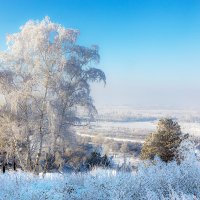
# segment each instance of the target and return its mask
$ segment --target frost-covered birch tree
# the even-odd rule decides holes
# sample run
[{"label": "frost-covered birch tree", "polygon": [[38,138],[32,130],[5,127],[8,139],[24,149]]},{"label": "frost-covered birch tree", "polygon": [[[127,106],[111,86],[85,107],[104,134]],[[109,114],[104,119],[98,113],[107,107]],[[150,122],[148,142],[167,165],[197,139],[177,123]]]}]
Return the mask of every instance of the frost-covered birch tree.
[{"label": "frost-covered birch tree", "polygon": [[[105,83],[105,75],[100,69],[94,68],[99,61],[99,55],[97,46],[87,47],[81,46],[77,44],[77,38],[79,34],[78,30],[67,29],[61,25],[54,23],[47,17],[41,21],[28,21],[24,26],[20,27],[20,31],[7,36],[7,50],[0,53],[0,86],[4,101],[4,105],[1,109],[1,135],[9,136],[9,140],[11,140],[15,148],[15,153],[20,161],[23,168],[28,169],[36,168],[39,164],[43,151],[47,151],[47,147],[54,153],[62,148],[69,139],[71,133],[70,128],[73,126],[87,124],[96,112],[90,93],[90,83],[103,81]],[[80,114],[84,112],[84,117]]]}]

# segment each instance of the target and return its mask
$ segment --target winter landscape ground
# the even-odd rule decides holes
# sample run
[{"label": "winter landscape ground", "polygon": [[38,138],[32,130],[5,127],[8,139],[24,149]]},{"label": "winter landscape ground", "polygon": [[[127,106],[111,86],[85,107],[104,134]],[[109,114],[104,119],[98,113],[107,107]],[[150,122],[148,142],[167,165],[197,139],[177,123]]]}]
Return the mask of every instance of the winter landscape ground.
[{"label": "winter landscape ground", "polygon": [[[55,173],[49,173],[37,175],[19,170],[15,172],[10,171],[5,174],[0,175],[1,188],[0,199],[4,200],[11,199],[17,199],[21,200],[32,199],[67,199],[88,200],[92,199],[105,200],[133,200],[131,199],[158,200],[162,199],[171,200],[192,200],[200,198],[200,162],[197,149],[195,144],[189,142],[180,147],[185,156],[185,160],[179,166],[175,161],[167,164],[158,159],[153,163],[146,161],[142,161],[133,155],[126,154],[126,160],[130,161],[132,165],[137,165],[137,169],[132,171],[112,169],[104,169],[98,166],[89,172]],[[106,109],[99,109],[99,117],[97,122],[93,122],[87,135],[79,130],[79,136],[88,138],[97,138],[101,135],[101,139],[108,140],[110,145],[114,141],[140,143],[144,142],[144,137],[154,130],[158,119],[170,116],[178,121],[183,128],[183,131],[191,133],[191,137],[199,138],[200,127],[198,115],[200,111],[170,110],[142,110],[129,107],[115,107]],[[114,159],[115,164],[124,163],[124,154],[119,152],[114,153],[118,155],[118,159]],[[121,135],[119,130],[126,128]],[[115,152],[110,152],[111,155]],[[104,146],[102,145],[102,152]]]},{"label": "winter landscape ground", "polygon": [[200,200],[200,81],[199,77],[200,71],[200,1],[195,0],[60,0],[0,0],[0,200]]},{"label": "winter landscape ground", "polygon": [[190,200],[199,199],[200,194],[199,190],[200,180],[199,163],[190,153],[190,158],[184,161],[181,165],[177,166],[177,164],[173,162],[167,165],[159,161],[157,161],[156,165],[150,167],[142,166],[138,169],[137,173],[125,172],[116,172],[113,170],[108,170],[98,169],[85,174],[47,174],[43,177],[19,172],[15,173],[11,172],[0,176],[1,188],[0,198],[7,200],[18,199],[22,200],[31,199],[50,199],[54,200],[61,199],[65,200],[66,199],[88,200],[92,199],[105,200],[130,200],[134,199],[149,200],[158,200],[162,199],[171,200]]}]

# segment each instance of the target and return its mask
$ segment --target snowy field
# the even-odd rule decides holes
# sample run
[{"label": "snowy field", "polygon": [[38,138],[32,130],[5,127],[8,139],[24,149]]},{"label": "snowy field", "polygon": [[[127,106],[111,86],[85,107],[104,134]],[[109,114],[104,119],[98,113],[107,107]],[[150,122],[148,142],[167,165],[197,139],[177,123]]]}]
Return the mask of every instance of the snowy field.
[{"label": "snowy field", "polygon": [[192,109],[187,110],[179,109],[181,110],[165,109],[145,109],[147,110],[141,109],[135,109],[131,107],[121,106],[117,106],[115,107],[103,107],[98,109],[97,121],[92,123],[90,129],[79,130],[78,135],[84,137],[94,137],[98,136],[103,137],[106,139],[112,139],[116,141],[133,142],[138,142],[142,143],[147,135],[156,129],[156,127],[158,120],[165,117],[172,118],[178,122],[181,128],[184,133],[188,133],[192,136],[200,137],[200,110],[196,110]]}]

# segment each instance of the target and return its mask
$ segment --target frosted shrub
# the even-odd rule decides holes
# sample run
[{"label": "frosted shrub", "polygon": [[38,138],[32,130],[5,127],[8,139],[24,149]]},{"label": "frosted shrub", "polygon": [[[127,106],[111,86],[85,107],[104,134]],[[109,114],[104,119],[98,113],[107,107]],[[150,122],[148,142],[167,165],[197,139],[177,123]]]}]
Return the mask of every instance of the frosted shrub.
[{"label": "frosted shrub", "polygon": [[65,199],[88,200],[92,199],[105,200],[127,200],[131,199],[138,200],[161,200],[159,199],[168,200],[189,200],[200,199],[200,164],[197,157],[192,149],[192,143],[187,142],[181,146],[179,150],[184,156],[184,160],[179,164],[175,161],[167,163],[163,162],[159,159],[155,159],[153,164],[150,162],[141,163],[137,172],[117,172],[113,170],[107,170],[98,168],[88,173],[68,174],[46,174],[44,177],[20,172],[16,173],[11,172],[4,175],[0,174],[1,189],[0,194],[0,199],[18,199],[22,200],[29,199]]}]

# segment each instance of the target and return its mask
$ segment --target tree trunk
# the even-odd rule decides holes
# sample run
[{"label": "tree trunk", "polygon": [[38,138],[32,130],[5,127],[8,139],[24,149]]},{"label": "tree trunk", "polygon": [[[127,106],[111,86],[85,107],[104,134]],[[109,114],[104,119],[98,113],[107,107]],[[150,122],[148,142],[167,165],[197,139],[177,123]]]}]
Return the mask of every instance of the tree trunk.
[{"label": "tree trunk", "polygon": [[46,101],[48,88],[49,76],[48,76],[45,88],[45,92],[43,101],[42,106],[41,116],[40,121],[39,136],[40,137],[39,146],[39,150],[36,158],[35,169],[36,174],[39,174],[39,163],[42,152],[43,142],[43,125],[44,117],[45,103]]},{"label": "tree trunk", "polygon": [[5,173],[6,169],[6,158],[7,152],[3,152],[3,157],[2,168],[2,172]]},{"label": "tree trunk", "polygon": [[32,165],[31,153],[30,146],[30,140],[28,135],[27,137],[27,158],[26,163],[27,167],[26,165],[27,169],[27,170],[32,171],[33,170]]},{"label": "tree trunk", "polygon": [[42,156],[38,153],[36,158],[35,167],[35,172],[38,176],[39,174],[39,166],[40,156]]},{"label": "tree trunk", "polygon": [[16,171],[16,159],[14,155],[13,160],[13,170]]}]

